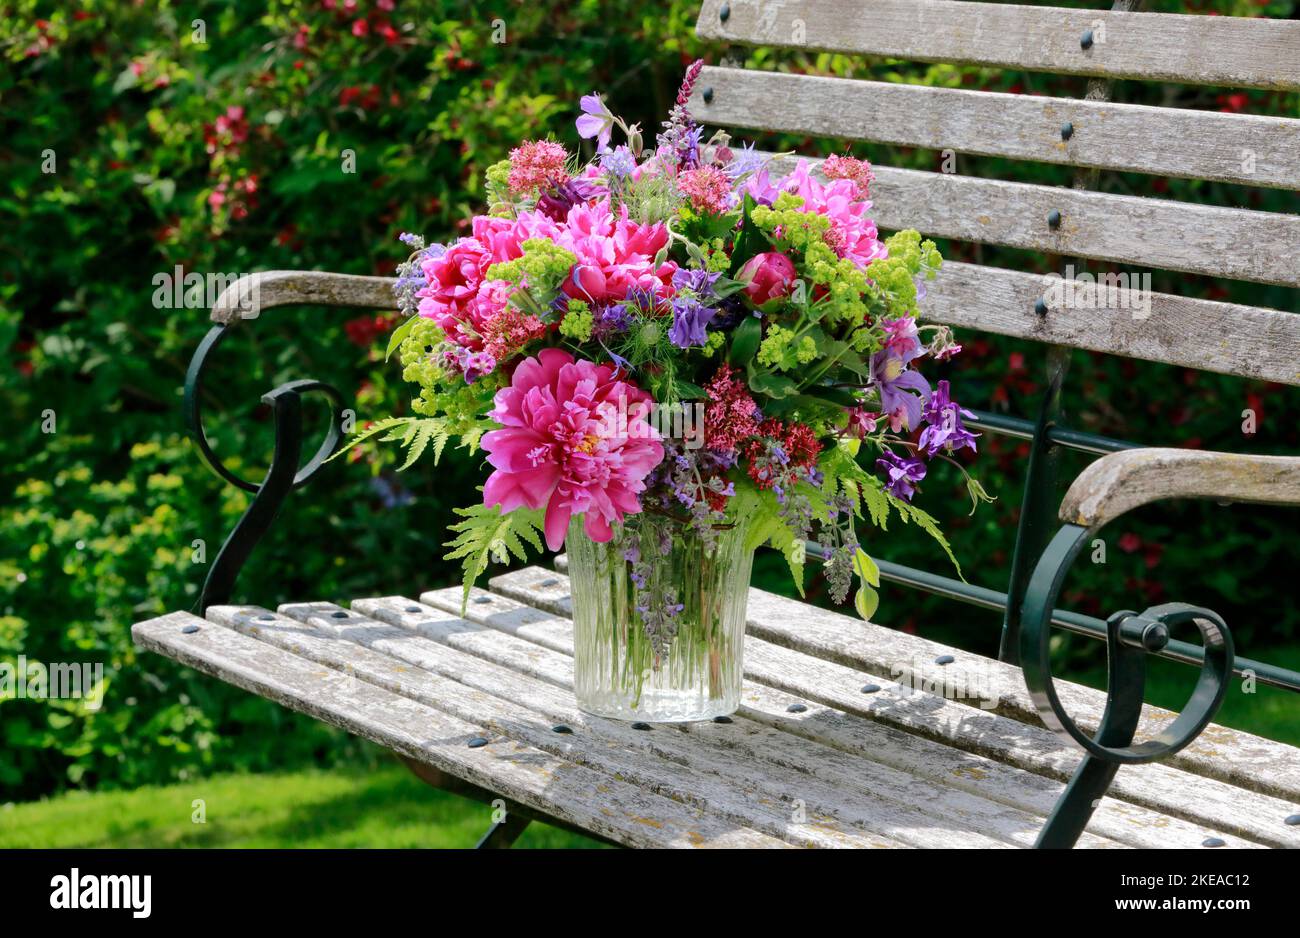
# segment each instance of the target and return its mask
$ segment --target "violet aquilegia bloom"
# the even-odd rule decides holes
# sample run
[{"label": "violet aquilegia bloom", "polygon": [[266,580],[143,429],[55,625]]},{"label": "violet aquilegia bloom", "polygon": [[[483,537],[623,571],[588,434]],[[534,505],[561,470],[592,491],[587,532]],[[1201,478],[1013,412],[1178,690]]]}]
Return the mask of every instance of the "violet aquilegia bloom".
[{"label": "violet aquilegia bloom", "polygon": [[926,466],[923,460],[916,456],[900,457],[891,450],[885,450],[883,454],[877,461],[877,467],[886,474],[886,488],[890,493],[903,500],[910,502],[916,490],[916,484],[923,480],[926,474]]}]

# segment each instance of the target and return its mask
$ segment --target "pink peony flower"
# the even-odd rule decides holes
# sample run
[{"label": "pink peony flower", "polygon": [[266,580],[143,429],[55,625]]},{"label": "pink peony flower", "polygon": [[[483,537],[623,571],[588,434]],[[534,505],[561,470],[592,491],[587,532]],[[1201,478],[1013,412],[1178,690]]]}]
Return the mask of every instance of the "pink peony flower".
[{"label": "pink peony flower", "polygon": [[770,301],[788,296],[791,292],[797,273],[793,262],[785,255],[778,252],[764,252],[753,257],[742,267],[738,277],[742,281],[749,281],[743,292],[755,306],[761,306]]},{"label": "pink peony flower", "polygon": [[511,385],[497,392],[491,417],[503,427],[485,434],[481,443],[494,470],[484,488],[484,504],[499,505],[503,513],[522,506],[545,510],[544,534],[551,550],[561,548],[573,513],[583,514],[585,534],[600,543],[612,539],[611,524],[642,510],[637,495],[645,489],[645,478],[662,460],[665,452],[656,432],[645,419],[649,395],[630,383],[616,379],[614,368],[574,358],[563,350],[548,347],[535,358],[524,359],[515,370]]},{"label": "pink peony flower", "polygon": [[795,170],[787,176],[774,182],[769,177],[765,168],[751,176],[745,190],[761,203],[771,205],[781,192],[789,192],[804,198],[804,209],[829,217],[832,223],[825,239],[838,256],[847,258],[863,270],[873,260],[887,256],[887,248],[879,240],[875,223],[866,215],[872,204],[859,196],[859,182],[849,178],[835,179],[824,185],[813,178],[808,161],[800,160]]},{"label": "pink peony flower", "polygon": [[672,295],[671,279],[678,266],[670,260],[656,266],[655,257],[669,242],[669,233],[664,223],[642,224],[629,220],[627,206],[621,206],[618,216],[611,211],[608,198],[604,198],[593,204],[579,204],[570,209],[565,223],[554,238],[559,245],[573,252],[578,259],[564,288],[566,295],[594,304],[624,301],[633,288],[650,293],[660,298]]}]

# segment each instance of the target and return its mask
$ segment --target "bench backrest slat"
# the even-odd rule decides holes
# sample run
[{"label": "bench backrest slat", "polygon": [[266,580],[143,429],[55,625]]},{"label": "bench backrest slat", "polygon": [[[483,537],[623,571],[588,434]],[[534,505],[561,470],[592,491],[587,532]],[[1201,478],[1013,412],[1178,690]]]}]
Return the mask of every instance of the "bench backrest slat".
[{"label": "bench backrest slat", "polygon": [[[706,66],[696,85],[698,95],[705,87],[712,90],[707,104],[698,96],[691,106],[714,126],[759,128],[775,132],[822,136],[1078,166],[1300,190],[1300,120],[867,81]],[[1062,126],[1070,124],[1068,139],[1063,139]],[[1299,38],[1295,53],[1300,58]]]},{"label": "bench backrest slat", "polygon": [[[1300,89],[1300,21],[1153,13],[1139,13],[935,0],[704,0],[696,29],[701,38],[775,47],[899,57],[924,62],[939,61],[1102,77],[1278,89]],[[1094,41],[1085,49],[1080,38],[1092,29]]]},{"label": "bench backrest slat", "polygon": [[[916,228],[926,235],[1054,253],[1120,263],[1295,287],[1300,285],[1300,216],[1221,207],[874,165],[871,215],[882,229]],[[778,157],[772,162],[775,173],[793,168],[795,157]],[[1060,211],[1060,224],[1053,229],[1048,215]],[[706,123],[710,120],[708,108],[695,111]]]},{"label": "bench backrest slat", "polygon": [[[1191,368],[1300,386],[1300,315],[1270,309],[1157,293],[1134,294],[1105,284],[1093,287],[1102,293],[1094,303],[1085,300],[1063,305],[1053,301],[1048,315],[1037,314],[1034,304],[1062,283],[1042,275],[950,261],[944,264],[942,275],[930,284],[921,308],[926,321]],[[1223,323],[1232,323],[1231,339],[1225,338]]]}]

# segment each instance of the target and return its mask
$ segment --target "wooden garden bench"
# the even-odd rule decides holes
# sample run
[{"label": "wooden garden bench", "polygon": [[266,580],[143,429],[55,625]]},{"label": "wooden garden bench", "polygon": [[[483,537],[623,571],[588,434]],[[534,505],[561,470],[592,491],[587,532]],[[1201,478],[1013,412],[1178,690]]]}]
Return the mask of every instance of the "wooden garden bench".
[{"label": "wooden garden bench", "polygon": [[[1010,580],[1005,592],[883,562],[885,578],[1005,614],[999,661],[753,589],[751,593],[742,709],[731,719],[684,725],[631,724],[581,714],[574,705],[568,582],[562,571],[528,568],[496,577],[461,610],[459,587],[400,597],[286,604],[276,611],[228,604],[237,573],[291,489],[307,482],[340,441],[337,426],[301,470],[300,395],[320,390],[342,407],[338,392],[316,381],[294,382],[271,391],[277,446],[267,477],[256,483],[235,476],[213,455],[203,431],[199,394],[206,362],[231,328],[271,307],[294,304],[392,308],[390,279],[321,273],[272,271],[243,280],[219,300],[186,382],[186,419],[201,453],[225,479],[256,494],[207,577],[198,616],[179,611],[134,626],[139,645],[391,748],[426,781],[506,806],[483,845],[507,846],[531,819],[542,817],[616,843],[635,846],[1300,847],[1300,750],[1209,723],[1235,675],[1300,691],[1300,674],[1235,655],[1229,625],[1208,609],[1172,604],[1095,619],[1055,607],[1065,573],[1102,527],[1142,504],[1177,497],[1300,505],[1300,459],[1148,448],[1063,427],[1058,403],[1072,348],[1294,385],[1300,383],[1300,317],[1290,312],[1162,294],[1150,295],[1149,316],[1132,291],[1119,291],[1119,308],[1083,309],[1052,302],[1050,277],[979,265],[948,262],[921,307],[926,320],[1045,343],[1050,385],[1035,420],[981,412],[970,424],[1030,441],[1031,457]],[[1078,166],[1071,189],[876,166],[873,215],[883,229],[918,227],[925,235],[1047,252],[1065,265],[1098,261],[1300,288],[1300,216],[1095,192],[1101,169],[1293,190],[1300,187],[1300,120],[1109,103],[1112,78],[1300,90],[1300,22],[1141,13],[1127,0],[1108,11],[933,0],[705,0],[696,30],[710,40],[1090,76],[1085,98],[1074,100],[717,68],[704,70],[690,107],[702,123]],[[1047,643],[1054,627],[1108,642],[1111,681],[1106,693],[1051,679]],[[1151,654],[1198,665],[1202,676],[1180,715],[1142,704],[1144,667]],[[1100,456],[1054,504],[1057,455],[1066,448]],[[1204,643],[1171,641],[1171,626],[1194,623]]]}]

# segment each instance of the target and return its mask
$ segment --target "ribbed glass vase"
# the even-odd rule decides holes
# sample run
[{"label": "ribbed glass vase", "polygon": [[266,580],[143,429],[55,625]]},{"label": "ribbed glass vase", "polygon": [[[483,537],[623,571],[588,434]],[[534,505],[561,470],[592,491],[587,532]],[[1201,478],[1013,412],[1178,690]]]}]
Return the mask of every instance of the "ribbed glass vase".
[{"label": "ribbed glass vase", "polygon": [[642,515],[616,531],[610,543],[595,543],[584,533],[580,517],[569,527],[567,546],[575,635],[575,687],[578,705],[586,711],[607,717],[652,722],[680,722],[706,719],[733,713],[740,703],[743,640],[753,552],[745,549],[745,524],[715,528],[706,539],[674,519]]}]

